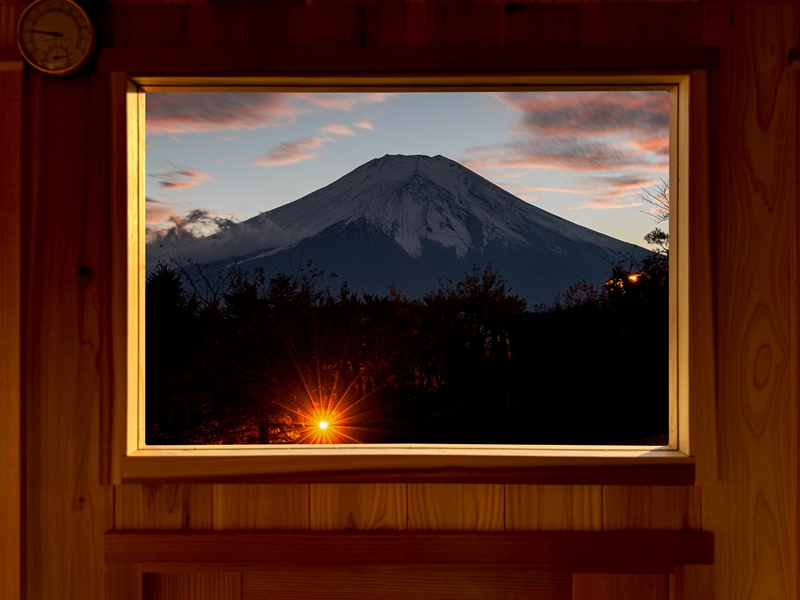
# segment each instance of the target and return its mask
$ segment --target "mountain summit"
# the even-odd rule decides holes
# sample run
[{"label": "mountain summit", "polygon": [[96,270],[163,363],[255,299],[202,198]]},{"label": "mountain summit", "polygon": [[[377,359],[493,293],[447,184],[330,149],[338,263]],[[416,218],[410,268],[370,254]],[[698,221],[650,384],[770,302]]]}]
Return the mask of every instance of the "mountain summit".
[{"label": "mountain summit", "polygon": [[[605,282],[611,263],[628,254],[643,256],[648,251],[557,217],[518,198],[447,157],[388,155],[369,161],[334,182],[298,200],[259,215],[212,236],[206,244],[219,246],[220,254],[213,258],[227,264],[237,261],[242,268],[263,267],[268,275],[310,258],[321,268],[337,274],[354,291],[385,295],[391,283],[412,299],[435,289],[439,278],[457,280],[476,263],[481,268],[491,261],[495,269],[508,280],[512,290],[530,303],[550,302],[556,294],[582,278],[597,285]],[[231,255],[222,250],[238,239],[247,239],[251,248],[259,250]]]}]

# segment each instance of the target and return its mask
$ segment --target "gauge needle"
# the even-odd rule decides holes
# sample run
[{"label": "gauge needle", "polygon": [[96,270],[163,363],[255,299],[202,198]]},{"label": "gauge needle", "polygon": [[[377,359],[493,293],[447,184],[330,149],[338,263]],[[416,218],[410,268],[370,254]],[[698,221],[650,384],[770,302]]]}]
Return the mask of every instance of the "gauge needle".
[{"label": "gauge needle", "polygon": [[55,37],[63,37],[63,34],[59,32],[55,31],[49,32],[51,31],[45,31],[33,29],[32,28],[31,32],[49,35]]}]

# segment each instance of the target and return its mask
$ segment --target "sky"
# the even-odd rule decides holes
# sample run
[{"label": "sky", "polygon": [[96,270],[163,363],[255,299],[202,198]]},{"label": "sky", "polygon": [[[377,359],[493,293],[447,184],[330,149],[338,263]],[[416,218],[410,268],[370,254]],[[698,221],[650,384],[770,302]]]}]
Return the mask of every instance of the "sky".
[{"label": "sky", "polygon": [[643,236],[657,225],[640,195],[660,182],[669,180],[669,93],[661,91],[547,92],[327,93],[288,92],[266,93],[147,93],[146,102],[147,235],[150,242],[175,227],[199,235],[211,234],[222,221],[246,219],[300,198],[332,182],[371,159],[388,154],[443,155],[458,162],[525,201],[571,221],[619,239],[646,247]]}]

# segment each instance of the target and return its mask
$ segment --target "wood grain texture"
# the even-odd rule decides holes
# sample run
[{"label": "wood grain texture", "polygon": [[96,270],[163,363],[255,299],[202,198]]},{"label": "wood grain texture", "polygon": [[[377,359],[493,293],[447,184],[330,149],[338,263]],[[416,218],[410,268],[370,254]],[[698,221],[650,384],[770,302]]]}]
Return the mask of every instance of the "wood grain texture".
[{"label": "wood grain texture", "polygon": [[[700,530],[702,493],[700,488],[685,486],[678,487],[622,486],[603,486],[603,530]],[[666,581],[654,580],[652,575],[629,575],[624,578],[614,575],[596,575],[585,581],[578,582],[573,592],[575,600],[593,600],[596,596],[580,596],[581,591],[596,586],[600,598],[666,598],[669,586]],[[639,596],[639,591],[651,588],[653,596]]]},{"label": "wood grain texture", "polygon": [[603,526],[603,499],[602,486],[527,486],[507,485],[505,493],[505,526],[507,531],[543,530],[600,531]]},{"label": "wood grain texture", "polygon": [[715,312],[713,283],[715,279],[712,183],[710,172],[710,104],[708,72],[693,72],[689,88],[689,105],[678,107],[681,115],[688,114],[688,120],[681,117],[679,126],[682,139],[689,138],[688,159],[683,156],[679,157],[677,189],[684,202],[679,204],[678,224],[683,238],[677,238],[681,246],[678,258],[679,280],[679,293],[684,306],[688,305],[688,322],[684,322],[681,315],[679,331],[691,334],[680,333],[678,344],[680,381],[679,386],[679,449],[696,457],[698,464],[696,484],[700,485],[716,483],[718,469],[717,398],[716,378],[707,376],[716,368]]},{"label": "wood grain texture", "polygon": [[173,573],[145,574],[142,582],[143,592],[142,600],[242,600],[242,577],[241,573],[212,572],[210,573]]},{"label": "wood grain texture", "polygon": [[114,511],[116,529],[210,529],[212,525],[212,485],[183,485],[167,484],[161,485],[127,484],[116,487]]},{"label": "wood grain texture", "polygon": [[[723,48],[719,70],[712,74],[713,166],[710,184],[713,194],[713,278],[716,318],[717,364],[703,378],[717,374],[719,391],[719,483],[703,488],[703,525],[718,537],[717,567],[679,567],[672,579],[673,600],[768,598],[783,600],[798,596],[797,465],[797,362],[797,138],[798,76],[787,73],[786,54],[799,40],[796,2],[768,5],[702,3],[702,14],[664,5],[661,19],[650,20],[638,4],[614,21],[611,7],[594,22],[582,4],[534,4],[505,12],[504,41],[507,48],[541,45],[546,48],[627,45],[631,54],[646,46],[698,45],[696,28],[703,28],[703,43]],[[23,273],[22,333],[26,341],[22,387],[27,406],[28,598],[101,598],[104,580],[97,541],[108,520],[96,485],[97,405],[111,368],[106,361],[109,300],[100,289],[110,277],[102,253],[109,254],[104,171],[103,95],[89,79],[48,80],[26,69],[24,99],[28,116],[23,124],[25,185],[21,269]],[[289,48],[291,44],[314,44],[307,32],[291,41],[289,10],[275,4],[245,2],[193,7],[141,5],[114,0],[115,31],[106,32],[110,48]],[[463,43],[443,15],[427,19],[411,35],[413,10],[392,24],[396,9],[371,4],[361,16],[356,9],[324,44],[366,42],[368,48],[401,48],[413,39],[423,48]],[[587,508],[571,489],[546,493],[543,501],[530,490],[507,503],[514,523],[595,529],[596,503]],[[662,502],[642,491],[619,495],[612,491],[607,496],[635,509],[629,523],[645,525],[685,523],[682,515],[653,507]],[[134,522],[183,522],[183,508],[162,518],[163,501],[149,505],[133,493]],[[17,11],[24,2],[0,3],[0,45],[13,49]],[[94,272],[87,282],[74,277],[81,260]],[[604,510],[608,524],[626,519],[608,506]],[[341,497],[319,512],[340,514]],[[124,499],[112,509],[127,519]],[[687,523],[694,524],[696,507],[692,503]],[[303,568],[300,557],[287,569]],[[540,502],[554,508],[539,511]],[[352,497],[343,504],[359,505]]]},{"label": "wood grain texture", "polygon": [[699,4],[670,5],[641,3],[619,3],[597,2],[580,6],[581,34],[582,44],[586,46],[600,46],[611,45],[641,48],[654,47],[683,47],[697,45],[701,37],[700,20],[701,9]]},{"label": "wood grain texture", "polygon": [[415,48],[403,50],[377,49],[332,49],[326,52],[277,50],[199,49],[165,46],[156,48],[143,47],[102,49],[99,54],[98,68],[103,71],[127,71],[133,76],[143,75],[173,77],[210,76],[324,76],[371,75],[376,73],[384,75],[426,75],[546,72],[556,73],[577,72],[662,71],[713,67],[720,61],[716,48],[691,47],[683,48],[642,48],[634,54],[624,47],[572,48],[537,48],[525,51],[490,48],[482,50],[447,48],[435,49]]},{"label": "wood grain texture", "polygon": [[620,529],[693,530],[701,530],[702,494],[701,488],[686,486],[603,486],[603,529],[608,530]]},{"label": "wood grain texture", "polygon": [[310,486],[307,484],[287,485],[213,485],[213,529],[310,529]]},{"label": "wood grain texture", "polygon": [[433,451],[413,448],[376,450],[365,448],[333,453],[303,446],[286,450],[277,448],[263,452],[241,448],[234,450],[199,450],[174,452],[147,449],[121,459],[122,481],[128,482],[289,483],[455,483],[579,485],[594,484],[691,485],[694,481],[694,459],[676,451],[652,450],[554,449],[532,449],[509,451],[488,447],[480,449],[440,448]]},{"label": "wood grain texture", "polygon": [[105,600],[144,600],[143,595],[143,575],[140,565],[133,563],[118,563],[105,565],[105,594],[102,598]]},{"label": "wood grain texture", "polygon": [[669,600],[669,576],[656,574],[646,575],[602,575],[576,574],[573,578],[573,600]]},{"label": "wood grain texture", "polygon": [[310,529],[315,530],[352,529],[364,530],[381,529],[407,529],[407,484],[312,484],[310,499]]},{"label": "wood grain texture", "polygon": [[358,568],[362,566],[403,565],[474,566],[487,569],[514,566],[536,570],[589,573],[670,573],[676,564],[712,564],[714,554],[714,537],[706,532],[620,531],[614,532],[567,532],[561,531],[511,532],[327,531],[323,532],[237,531],[129,531],[110,532],[104,537],[105,562],[147,563],[142,567],[148,572],[174,571],[176,567],[204,569],[208,566],[231,570],[257,570],[266,566],[277,568],[305,565],[311,568],[318,565]]},{"label": "wood grain texture", "polygon": [[408,484],[408,528],[423,530],[489,530],[502,531],[504,527],[504,485],[458,484]]},{"label": "wood grain texture", "polygon": [[22,448],[21,427],[21,297],[21,261],[22,159],[22,71],[0,71],[0,191],[0,255],[3,259],[0,263],[0,376],[0,480],[3,484],[0,488],[0,591],[0,597],[12,599],[20,596],[21,538],[21,452]]},{"label": "wood grain texture", "polygon": [[719,598],[769,598],[780,600],[794,598],[797,590],[797,498],[793,482],[797,474],[797,455],[793,406],[798,399],[796,326],[797,312],[797,216],[798,194],[795,169],[798,162],[797,110],[798,102],[796,81],[787,65],[788,50],[797,44],[798,5],[706,6],[704,24],[704,43],[719,44],[724,58],[715,79],[712,145],[718,158],[712,166],[716,222],[718,390],[718,484],[703,488],[703,526],[719,536],[713,593]]},{"label": "wood grain texture", "polygon": [[713,566],[697,565],[682,565],[676,567],[674,574],[670,576],[670,589],[669,600],[703,600],[715,598],[714,589],[714,579]]},{"label": "wood grain texture", "polygon": [[22,385],[26,408],[25,512],[27,588],[28,598],[102,598],[104,591],[102,564],[102,536],[105,530],[105,494],[99,483],[99,417],[101,396],[110,388],[108,333],[108,308],[102,288],[108,277],[100,248],[106,243],[108,215],[104,191],[108,175],[94,181],[91,162],[86,159],[94,149],[105,150],[107,77],[101,74],[61,80],[26,71],[24,149],[26,197],[22,214],[23,242],[22,248],[24,369]]},{"label": "wood grain texture", "polygon": [[11,47],[16,46],[17,28],[17,24],[22,11],[26,7],[21,3],[14,3],[6,2],[0,5],[0,47]]},{"label": "wood grain texture", "polygon": [[266,600],[274,598],[297,600],[318,597],[334,600],[359,600],[365,598],[378,598],[382,600],[438,600],[442,599],[467,600],[534,598],[538,600],[571,600],[572,578],[569,574],[544,573],[519,569],[512,570],[500,568],[486,570],[434,567],[423,565],[409,567],[381,566],[348,570],[322,567],[311,570],[303,567],[291,567],[270,572],[248,572],[243,574],[243,600]]}]

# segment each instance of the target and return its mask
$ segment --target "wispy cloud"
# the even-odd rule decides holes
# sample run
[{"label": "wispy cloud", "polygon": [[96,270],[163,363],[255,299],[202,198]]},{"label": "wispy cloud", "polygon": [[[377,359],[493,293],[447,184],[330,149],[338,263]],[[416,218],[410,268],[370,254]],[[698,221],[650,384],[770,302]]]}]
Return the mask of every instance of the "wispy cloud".
[{"label": "wispy cloud", "polygon": [[355,127],[371,131],[375,131],[374,125],[370,122],[365,120],[353,123]]},{"label": "wispy cloud", "polygon": [[282,142],[266,153],[251,160],[252,164],[263,166],[281,166],[301,162],[315,158],[315,155],[310,150],[321,147],[323,143],[323,139],[319,137],[312,137],[299,140],[287,142]]},{"label": "wispy cloud", "polygon": [[184,133],[197,133],[224,130],[251,129],[264,127],[285,125],[293,120],[300,111],[285,95],[270,93],[266,94],[192,93],[149,93],[147,97],[147,131],[149,135]]},{"label": "wispy cloud", "polygon": [[619,208],[637,205],[635,192],[657,180],[668,169],[669,153],[669,98],[666,92],[604,92],[495,93],[495,97],[520,115],[514,124],[509,142],[497,145],[474,147],[467,150],[462,158],[464,164],[496,181],[515,176],[521,170],[558,170],[574,181],[569,188],[518,189],[522,192],[543,192],[589,194],[576,208]]},{"label": "wispy cloud", "polygon": [[345,125],[341,124],[332,124],[321,127],[319,131],[322,135],[329,134],[327,135],[333,134],[343,136],[352,136],[356,133],[349,127]]},{"label": "wispy cloud", "polygon": [[635,201],[626,201],[624,198],[616,197],[612,195],[603,195],[585,198],[578,206],[566,207],[566,210],[599,209],[617,209],[644,206],[645,202]]},{"label": "wispy cloud", "polygon": [[284,126],[295,122],[300,114],[318,112],[317,109],[334,110],[349,112],[357,105],[380,103],[385,102],[393,94],[381,93],[355,94],[325,93],[245,93],[237,94],[212,92],[204,93],[148,93],[147,98],[147,133],[151,135],[206,132],[227,130],[255,129],[273,126]]},{"label": "wispy cloud", "polygon": [[348,112],[358,105],[365,104],[369,104],[384,103],[394,95],[390,93],[378,92],[374,93],[292,93],[287,95],[291,98],[298,100],[304,100],[315,106],[322,108],[338,110]]},{"label": "wispy cloud", "polygon": [[351,127],[337,122],[320,127],[317,136],[291,141],[281,142],[264,154],[251,159],[251,164],[270,167],[287,165],[314,159],[318,157],[312,150],[320,148],[323,144],[335,142],[335,136],[352,136],[356,135]]},{"label": "wispy cloud", "polygon": [[185,169],[176,169],[159,173],[148,174],[148,176],[158,179],[158,187],[163,190],[185,189],[195,187],[213,182],[211,174],[200,171]]}]

